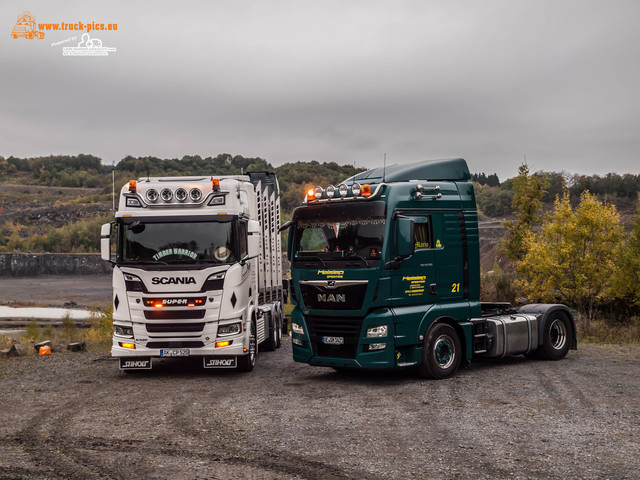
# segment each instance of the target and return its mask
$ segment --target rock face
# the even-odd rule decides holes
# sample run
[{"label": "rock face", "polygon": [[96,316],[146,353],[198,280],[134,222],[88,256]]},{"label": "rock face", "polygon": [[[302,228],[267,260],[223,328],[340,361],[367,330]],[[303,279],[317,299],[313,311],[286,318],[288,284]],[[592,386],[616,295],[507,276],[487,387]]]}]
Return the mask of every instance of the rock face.
[{"label": "rock face", "polygon": [[33,276],[50,274],[57,275],[90,274],[111,273],[111,267],[109,263],[102,260],[99,254],[11,254],[0,254],[0,277],[12,277]]}]

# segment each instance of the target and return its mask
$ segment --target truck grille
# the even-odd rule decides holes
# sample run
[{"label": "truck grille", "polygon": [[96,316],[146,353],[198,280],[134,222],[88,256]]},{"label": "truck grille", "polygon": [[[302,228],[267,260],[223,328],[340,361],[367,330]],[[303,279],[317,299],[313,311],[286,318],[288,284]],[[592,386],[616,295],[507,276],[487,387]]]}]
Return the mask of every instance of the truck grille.
[{"label": "truck grille", "polygon": [[206,310],[202,309],[194,310],[193,308],[188,310],[145,310],[144,313],[146,319],[151,320],[177,320],[200,319],[204,318]]},{"label": "truck grille", "polygon": [[202,332],[204,328],[205,323],[165,323],[161,324],[147,324],[146,327],[147,332],[152,333],[161,333],[184,332]]},{"label": "truck grille", "polygon": [[158,341],[156,342],[148,342],[146,345],[147,348],[200,348],[204,346],[204,343],[200,341],[166,341],[162,342]]},{"label": "truck grille", "polygon": [[[346,358],[355,358],[363,320],[362,318],[328,317],[319,317],[311,316],[306,318],[306,321],[314,354],[327,357]],[[345,339],[343,345],[332,345],[323,343],[323,337],[341,337]]]}]

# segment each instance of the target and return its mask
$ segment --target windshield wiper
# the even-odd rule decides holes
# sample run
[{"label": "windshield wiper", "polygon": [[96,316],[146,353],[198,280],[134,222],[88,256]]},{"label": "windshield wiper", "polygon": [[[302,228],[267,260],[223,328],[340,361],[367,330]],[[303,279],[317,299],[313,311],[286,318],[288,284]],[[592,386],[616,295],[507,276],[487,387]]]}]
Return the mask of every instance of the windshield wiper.
[{"label": "windshield wiper", "polygon": [[128,264],[135,264],[162,265],[169,265],[167,262],[154,260],[126,260],[121,263]]},{"label": "windshield wiper", "polygon": [[352,255],[347,255],[344,257],[342,258],[346,259],[355,258],[363,261],[366,267],[369,268],[370,266],[368,261],[363,256],[354,254]]}]

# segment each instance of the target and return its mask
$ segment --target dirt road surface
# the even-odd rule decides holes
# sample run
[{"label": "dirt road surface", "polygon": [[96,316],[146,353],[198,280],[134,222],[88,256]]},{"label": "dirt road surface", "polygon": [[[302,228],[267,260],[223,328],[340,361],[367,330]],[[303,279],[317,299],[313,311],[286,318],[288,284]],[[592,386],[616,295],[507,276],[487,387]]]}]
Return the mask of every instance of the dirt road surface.
[{"label": "dirt road surface", "polygon": [[79,306],[91,308],[95,307],[102,308],[111,302],[112,276],[103,274],[99,275],[43,275],[32,277],[13,278],[9,277],[0,277],[0,305],[24,305],[40,307],[45,307],[49,306],[60,307],[69,302],[74,302]]},{"label": "dirt road surface", "polygon": [[202,370],[197,360],[157,362],[150,373],[124,375],[106,352],[56,353],[49,357],[0,358],[0,479],[237,479],[413,479],[417,478],[496,479],[639,478],[640,467],[640,347],[583,346],[558,363],[516,357],[502,361],[480,362],[444,381],[426,381],[410,373],[342,373],[292,362],[289,338],[278,351],[259,354],[257,367],[250,373]]}]

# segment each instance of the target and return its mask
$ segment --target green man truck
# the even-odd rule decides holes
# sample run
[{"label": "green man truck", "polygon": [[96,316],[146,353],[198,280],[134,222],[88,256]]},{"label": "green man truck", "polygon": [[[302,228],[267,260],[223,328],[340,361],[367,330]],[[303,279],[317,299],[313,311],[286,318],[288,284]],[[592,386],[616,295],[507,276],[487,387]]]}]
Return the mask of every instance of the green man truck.
[{"label": "green man truck", "polygon": [[355,175],[338,186],[318,186],[307,191],[304,203],[294,210],[292,220],[282,227],[289,229],[287,251],[291,264],[291,301],[295,305],[291,317],[293,357],[295,361],[338,369],[386,369],[415,367],[423,377],[444,379],[454,374],[461,364],[478,357],[495,358],[523,354],[555,360],[565,357],[570,349],[577,349],[575,320],[569,308],[560,304],[532,304],[514,308],[504,302],[480,303],[480,269],[478,216],[471,177],[466,161],[459,158],[372,169]]}]

